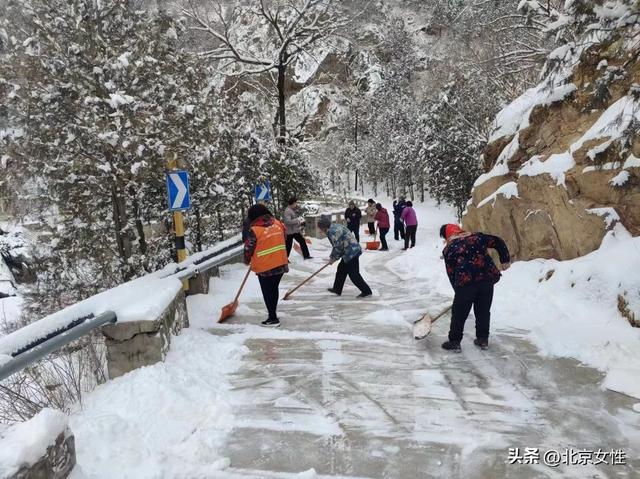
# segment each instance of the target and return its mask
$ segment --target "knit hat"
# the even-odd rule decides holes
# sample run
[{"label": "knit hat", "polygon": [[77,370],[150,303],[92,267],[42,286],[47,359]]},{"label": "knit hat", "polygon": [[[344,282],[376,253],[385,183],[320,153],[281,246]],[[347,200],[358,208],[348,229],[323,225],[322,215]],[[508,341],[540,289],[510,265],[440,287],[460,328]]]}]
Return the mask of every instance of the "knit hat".
[{"label": "knit hat", "polygon": [[455,235],[460,234],[465,232],[465,231],[455,224],[446,224],[441,226],[440,231],[440,236],[445,239],[447,239],[452,236]]},{"label": "knit hat", "polygon": [[261,204],[257,204],[250,207],[248,211],[248,217],[251,222],[255,221],[258,218],[265,215],[271,215],[271,213],[267,207]]},{"label": "knit hat", "polygon": [[321,215],[320,219],[319,219],[317,224],[320,229],[328,229],[331,225],[331,217],[326,215]]},{"label": "knit hat", "polygon": [[377,203],[376,205],[376,209],[379,210],[383,209],[382,208],[382,207],[381,203]]}]

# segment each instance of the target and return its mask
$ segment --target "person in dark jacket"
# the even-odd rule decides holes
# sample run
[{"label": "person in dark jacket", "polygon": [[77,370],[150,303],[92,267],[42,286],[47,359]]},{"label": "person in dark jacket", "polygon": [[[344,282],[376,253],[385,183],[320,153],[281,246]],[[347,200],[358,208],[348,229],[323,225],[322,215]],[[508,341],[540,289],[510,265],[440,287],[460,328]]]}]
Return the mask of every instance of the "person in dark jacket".
[{"label": "person in dark jacket", "polygon": [[508,249],[504,241],[500,237],[479,233],[472,233],[462,230],[457,224],[444,224],[440,230],[440,236],[447,242],[442,254],[445,262],[448,277],[455,292],[452,310],[452,315],[448,341],[442,344],[443,349],[459,352],[465,323],[473,306],[476,322],[476,338],[473,343],[482,349],[487,349],[490,325],[490,310],[493,298],[494,284],[499,281],[501,274],[488,253],[487,249],[491,248],[497,250],[503,271],[507,269],[510,263],[510,257]]},{"label": "person in dark jacket", "polygon": [[288,272],[288,261],[286,249],[286,230],[285,225],[273,217],[267,207],[261,204],[257,204],[248,209],[248,218],[251,223],[244,244],[244,262],[251,265],[251,270],[257,274],[266,307],[268,311],[268,319],[260,323],[266,326],[279,327],[280,323],[277,313],[277,307],[279,296],[279,285],[284,273]]},{"label": "person in dark jacket", "polygon": [[394,200],[393,204],[394,226],[394,238],[397,242],[400,239],[404,240],[405,236],[404,224],[401,218],[402,212],[406,206],[405,198],[400,196],[399,200]]},{"label": "person in dark jacket", "polygon": [[386,235],[389,231],[390,227],[390,222],[389,215],[386,209],[379,203],[376,204],[377,213],[375,219],[378,224],[378,230],[380,235],[381,247],[380,251],[388,251],[388,246],[386,240]]},{"label": "person in dark jacket", "polygon": [[356,241],[360,242],[359,231],[362,215],[362,211],[356,205],[354,201],[350,201],[348,207],[345,211],[345,219],[347,224],[347,228],[355,235]]},{"label": "person in dark jacket", "polygon": [[358,298],[364,298],[372,295],[372,291],[366,282],[362,277],[359,270],[359,258],[362,253],[362,249],[359,243],[346,227],[337,223],[332,223],[330,216],[322,216],[318,221],[318,226],[327,236],[333,248],[330,255],[330,263],[340,260],[336,274],[333,287],[328,290],[332,293],[341,296],[347,275],[360,291]]}]

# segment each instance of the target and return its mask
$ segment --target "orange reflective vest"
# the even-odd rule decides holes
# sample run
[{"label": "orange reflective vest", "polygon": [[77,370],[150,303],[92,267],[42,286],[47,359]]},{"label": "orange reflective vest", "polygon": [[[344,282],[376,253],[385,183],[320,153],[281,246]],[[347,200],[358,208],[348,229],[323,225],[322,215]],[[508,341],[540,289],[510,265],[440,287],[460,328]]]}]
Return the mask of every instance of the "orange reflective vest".
[{"label": "orange reflective vest", "polygon": [[262,273],[281,266],[288,264],[288,260],[285,242],[285,227],[279,220],[274,220],[273,224],[267,227],[261,226],[252,226],[251,228],[257,238],[256,247],[251,262],[251,270],[256,273]]}]

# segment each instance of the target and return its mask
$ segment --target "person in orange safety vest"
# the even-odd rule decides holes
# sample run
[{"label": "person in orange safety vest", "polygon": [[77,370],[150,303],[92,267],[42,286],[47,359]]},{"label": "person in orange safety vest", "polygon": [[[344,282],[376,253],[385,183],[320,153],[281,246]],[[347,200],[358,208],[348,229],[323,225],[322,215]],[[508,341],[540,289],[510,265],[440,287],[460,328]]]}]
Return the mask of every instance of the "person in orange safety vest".
[{"label": "person in orange safety vest", "polygon": [[257,274],[259,280],[264,301],[268,311],[268,318],[260,324],[272,327],[280,327],[280,322],[277,316],[277,307],[279,296],[279,285],[284,273],[288,272],[288,260],[286,248],[286,229],[283,223],[273,217],[267,207],[261,204],[256,204],[249,208],[248,215],[250,226],[247,232],[244,244],[244,262],[251,265],[251,270]]}]

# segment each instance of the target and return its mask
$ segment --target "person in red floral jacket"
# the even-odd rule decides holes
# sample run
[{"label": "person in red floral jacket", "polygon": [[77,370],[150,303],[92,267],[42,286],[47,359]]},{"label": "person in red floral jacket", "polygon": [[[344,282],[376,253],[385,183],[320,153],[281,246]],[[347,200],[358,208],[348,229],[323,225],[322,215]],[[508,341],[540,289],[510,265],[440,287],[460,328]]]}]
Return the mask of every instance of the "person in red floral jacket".
[{"label": "person in red floral jacket", "polygon": [[474,344],[484,350],[488,348],[488,342],[490,323],[490,312],[493,296],[494,284],[499,281],[501,274],[488,253],[487,249],[491,248],[497,250],[503,271],[509,267],[510,257],[506,243],[500,237],[479,233],[472,233],[462,230],[457,224],[444,224],[440,230],[440,236],[447,241],[442,254],[445,262],[448,276],[455,292],[449,336],[449,340],[441,345],[444,349],[459,352],[465,323],[473,306],[476,322],[476,337]]}]

